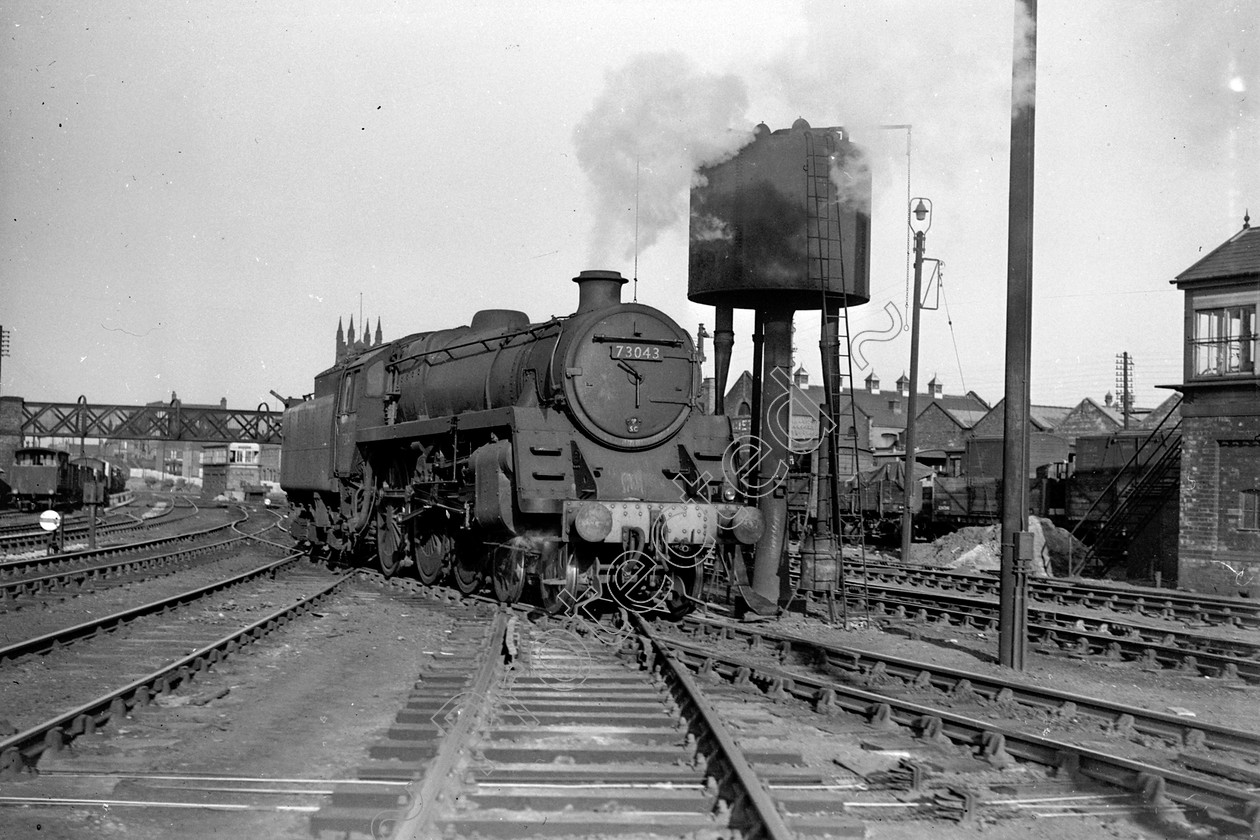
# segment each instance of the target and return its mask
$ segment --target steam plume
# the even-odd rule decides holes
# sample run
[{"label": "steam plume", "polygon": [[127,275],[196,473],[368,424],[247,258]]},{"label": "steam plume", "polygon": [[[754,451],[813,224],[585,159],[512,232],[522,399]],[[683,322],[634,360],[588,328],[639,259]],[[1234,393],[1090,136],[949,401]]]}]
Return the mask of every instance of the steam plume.
[{"label": "steam plume", "polygon": [[578,161],[590,179],[596,214],[592,232],[591,265],[600,265],[610,257],[623,258],[634,254],[636,221],[636,192],[639,249],[650,247],[662,232],[686,219],[692,174],[699,168],[728,158],[753,138],[745,117],[748,97],[744,83],[733,74],[719,75],[704,73],[679,52],[638,55],[620,69],[608,74],[606,88],[591,110],[574,129]]}]

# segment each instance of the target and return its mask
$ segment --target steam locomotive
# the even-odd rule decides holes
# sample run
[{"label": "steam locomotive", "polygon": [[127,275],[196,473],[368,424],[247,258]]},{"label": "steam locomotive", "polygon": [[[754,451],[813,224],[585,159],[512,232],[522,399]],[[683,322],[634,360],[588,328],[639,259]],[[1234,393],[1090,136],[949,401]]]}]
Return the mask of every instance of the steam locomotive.
[{"label": "steam locomotive", "polygon": [[[101,458],[89,456],[73,457],[65,450],[36,446],[17,449],[8,476],[10,487],[10,505],[23,510],[31,510],[57,508],[74,508],[86,502],[107,503],[109,497],[125,490],[126,473],[119,467]],[[84,498],[84,486],[90,486],[100,497]]]},{"label": "steam locomotive", "polygon": [[615,271],[583,271],[574,280],[580,290],[576,313],[532,324],[523,311],[488,310],[475,313],[469,326],[410,335],[389,343],[350,345],[333,366],[316,376],[314,393],[285,407],[281,483],[291,503],[289,532],[312,552],[374,563],[386,575],[409,573],[429,584],[449,576],[462,591],[472,592],[488,584],[501,602],[518,601],[533,582],[545,607],[555,610],[654,581],[673,610],[697,595],[706,563],[744,564],[763,530],[763,519],[744,491],[729,418],[701,413],[699,361],[690,336],[659,309],[620,300],[625,279]]}]

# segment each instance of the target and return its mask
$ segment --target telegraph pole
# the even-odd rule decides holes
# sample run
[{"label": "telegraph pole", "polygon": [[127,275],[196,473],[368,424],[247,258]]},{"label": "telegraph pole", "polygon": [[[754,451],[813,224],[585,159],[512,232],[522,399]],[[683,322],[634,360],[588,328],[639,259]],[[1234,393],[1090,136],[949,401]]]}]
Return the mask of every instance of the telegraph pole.
[{"label": "telegraph pole", "polygon": [[[10,343],[11,331],[5,329],[0,324],[0,360],[10,356]],[[2,375],[0,375],[0,385],[2,385]],[[0,367],[0,374],[2,374],[2,367]],[[2,361],[0,361],[0,366],[2,366]]]},{"label": "telegraph pole", "polygon": [[1126,351],[1116,357],[1117,375],[1117,388],[1120,392],[1120,408],[1123,420],[1123,428],[1127,431],[1130,427],[1130,415],[1132,403],[1131,389],[1132,385],[1132,373],[1133,363],[1132,358]]}]

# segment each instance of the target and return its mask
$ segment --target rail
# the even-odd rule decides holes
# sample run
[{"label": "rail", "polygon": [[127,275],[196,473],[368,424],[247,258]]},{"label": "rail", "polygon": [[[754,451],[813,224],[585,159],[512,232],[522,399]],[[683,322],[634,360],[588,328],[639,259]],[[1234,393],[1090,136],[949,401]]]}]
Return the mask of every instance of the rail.
[{"label": "rail", "polygon": [[351,572],[343,574],[315,593],[280,609],[151,673],[79,706],[0,741],[0,777],[35,765],[44,752],[61,750],[68,738],[94,733],[102,725],[117,722],[128,715],[131,709],[147,705],[154,696],[171,690],[211,665],[234,653],[244,645],[287,623],[291,617],[308,612],[355,575]]},{"label": "rail", "polygon": [[1255,831],[1260,830],[1260,801],[1254,791],[1168,768],[1109,754],[1104,751],[1022,731],[1010,726],[957,714],[951,711],[831,681],[811,673],[766,666],[736,656],[720,655],[700,646],[671,640],[665,643],[691,667],[701,672],[756,685],[773,696],[805,702],[824,713],[846,712],[887,728],[894,725],[929,739],[945,739],[999,766],[1013,758],[1141,794],[1150,808],[1159,813],[1176,807],[1207,815],[1208,819]]}]

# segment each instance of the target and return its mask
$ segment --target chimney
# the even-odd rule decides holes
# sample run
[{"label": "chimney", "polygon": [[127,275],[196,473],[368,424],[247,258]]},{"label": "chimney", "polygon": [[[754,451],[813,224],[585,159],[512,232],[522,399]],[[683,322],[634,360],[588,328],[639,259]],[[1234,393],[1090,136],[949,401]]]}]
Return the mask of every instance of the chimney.
[{"label": "chimney", "polygon": [[585,270],[572,280],[579,285],[579,304],[577,312],[581,313],[615,306],[621,303],[621,287],[628,282],[619,272],[603,270]]}]

